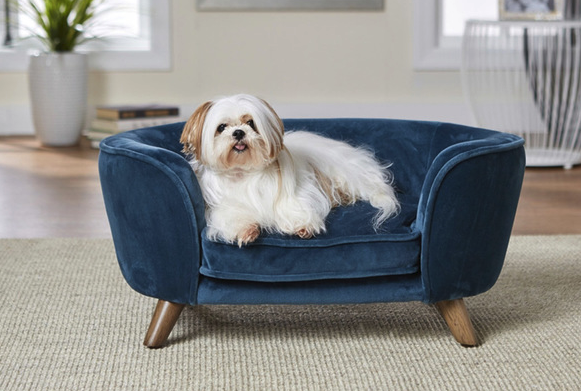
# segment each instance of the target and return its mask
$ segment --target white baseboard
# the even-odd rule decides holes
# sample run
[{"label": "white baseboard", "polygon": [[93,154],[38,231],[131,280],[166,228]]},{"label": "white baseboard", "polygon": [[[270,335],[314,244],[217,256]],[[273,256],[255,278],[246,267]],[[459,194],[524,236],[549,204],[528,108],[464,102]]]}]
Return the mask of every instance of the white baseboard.
[{"label": "white baseboard", "polygon": [[[375,103],[371,104],[363,103],[343,103],[286,104],[273,104],[274,108],[282,118],[388,118],[450,122],[474,126],[475,122],[466,103],[448,102],[446,103]],[[34,135],[34,130],[29,105],[0,105],[0,136],[21,135]],[[195,110],[196,105],[184,103],[181,107],[181,114],[185,119]]]},{"label": "white baseboard", "polygon": [[29,105],[23,105],[0,105],[0,136],[17,135],[30,135],[34,134],[33,124]]},{"label": "white baseboard", "polygon": [[475,125],[475,121],[467,104],[462,102],[458,103],[391,103],[369,103],[353,104],[349,103],[333,104],[286,104],[274,105],[275,110],[283,118],[383,118],[419,120],[449,122],[473,126]]}]

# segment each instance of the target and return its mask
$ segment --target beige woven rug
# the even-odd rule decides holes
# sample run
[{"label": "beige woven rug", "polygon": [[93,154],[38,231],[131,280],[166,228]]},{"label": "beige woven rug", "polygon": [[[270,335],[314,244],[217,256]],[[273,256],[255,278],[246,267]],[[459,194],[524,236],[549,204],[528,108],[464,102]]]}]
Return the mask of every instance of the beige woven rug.
[{"label": "beige woven rug", "polygon": [[0,241],[0,390],[399,390],[581,390],[581,236],[513,237],[501,279],[490,292],[467,300],[467,305],[483,345],[469,350],[456,344],[435,309],[420,303],[379,304],[355,306],[209,306],[185,309],[170,339],[170,345],[160,350],[149,350],[141,345],[156,300],[132,292],[121,277],[110,240],[49,239]]}]

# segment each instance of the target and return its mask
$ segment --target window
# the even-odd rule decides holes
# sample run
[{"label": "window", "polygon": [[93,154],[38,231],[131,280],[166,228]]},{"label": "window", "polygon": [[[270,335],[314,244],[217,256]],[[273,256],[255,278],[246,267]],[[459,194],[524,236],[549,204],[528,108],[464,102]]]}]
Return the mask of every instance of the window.
[{"label": "window", "polygon": [[[170,9],[169,0],[109,0],[108,4],[113,8],[101,15],[102,29],[106,29],[106,39],[91,41],[79,47],[77,51],[89,54],[89,64],[91,69],[104,70],[157,70],[170,68]],[[11,10],[10,14],[11,26],[9,31],[15,45],[7,47],[4,43],[6,35],[6,23],[2,23],[0,30],[2,40],[0,48],[0,71],[23,71],[27,68],[28,60],[28,53],[32,50],[37,50],[41,47],[32,40],[21,40],[30,35],[30,29],[35,28],[34,24],[21,15]],[[5,21],[4,15],[6,11],[6,0],[0,0],[2,7],[0,14],[1,22]]]},{"label": "window", "polygon": [[460,68],[461,52],[461,42],[465,21],[472,19],[498,19],[498,0],[414,0],[414,70],[456,70]]}]

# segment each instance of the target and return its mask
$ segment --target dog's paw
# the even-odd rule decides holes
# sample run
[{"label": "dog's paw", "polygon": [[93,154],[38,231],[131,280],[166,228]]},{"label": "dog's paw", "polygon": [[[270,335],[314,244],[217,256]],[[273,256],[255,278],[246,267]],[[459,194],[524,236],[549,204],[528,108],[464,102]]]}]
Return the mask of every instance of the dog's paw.
[{"label": "dog's paw", "polygon": [[313,237],[314,233],[310,230],[307,228],[303,227],[296,231],[296,235],[303,239],[309,239]]},{"label": "dog's paw", "polygon": [[239,247],[241,247],[256,240],[260,234],[260,229],[258,225],[253,224],[243,229],[237,236],[237,242]]}]

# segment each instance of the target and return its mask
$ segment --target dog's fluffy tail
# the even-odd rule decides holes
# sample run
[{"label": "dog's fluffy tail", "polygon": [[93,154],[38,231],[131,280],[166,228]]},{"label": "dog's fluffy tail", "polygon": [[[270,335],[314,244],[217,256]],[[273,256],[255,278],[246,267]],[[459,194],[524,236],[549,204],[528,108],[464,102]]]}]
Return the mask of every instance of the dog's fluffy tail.
[{"label": "dog's fluffy tail", "polygon": [[400,206],[391,183],[384,182],[385,187],[376,193],[371,195],[369,200],[372,206],[378,209],[378,213],[373,217],[373,225],[376,230],[388,219],[397,215],[400,211]]},{"label": "dog's fluffy tail", "polygon": [[325,179],[327,185],[322,186],[331,199],[332,204],[348,204],[353,203],[359,199],[369,201],[371,205],[378,209],[378,213],[373,217],[373,225],[376,230],[388,219],[398,214],[401,209],[393,187],[393,177],[389,169],[389,165],[381,165],[371,151],[364,148],[357,148],[343,142],[327,138],[308,132],[289,132],[285,137],[285,144],[293,156],[307,162],[314,168],[316,173]]}]

